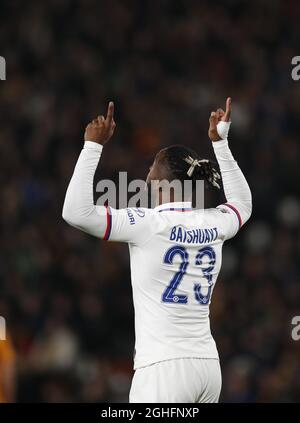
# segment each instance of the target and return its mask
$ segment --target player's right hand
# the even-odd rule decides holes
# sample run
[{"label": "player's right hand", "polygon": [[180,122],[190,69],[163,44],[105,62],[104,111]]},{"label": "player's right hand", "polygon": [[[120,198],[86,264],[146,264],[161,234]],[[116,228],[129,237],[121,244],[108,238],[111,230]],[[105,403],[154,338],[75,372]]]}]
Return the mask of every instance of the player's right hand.
[{"label": "player's right hand", "polygon": [[84,137],[85,141],[92,141],[97,143],[103,145],[111,138],[114,132],[116,125],[114,118],[114,103],[109,101],[106,118],[102,115],[91,121],[86,127]]},{"label": "player's right hand", "polygon": [[230,125],[231,107],[231,99],[229,96],[226,101],[226,111],[220,108],[216,111],[211,113],[209,120],[209,126],[208,135],[211,141],[215,142],[224,139],[226,139],[228,134]]}]

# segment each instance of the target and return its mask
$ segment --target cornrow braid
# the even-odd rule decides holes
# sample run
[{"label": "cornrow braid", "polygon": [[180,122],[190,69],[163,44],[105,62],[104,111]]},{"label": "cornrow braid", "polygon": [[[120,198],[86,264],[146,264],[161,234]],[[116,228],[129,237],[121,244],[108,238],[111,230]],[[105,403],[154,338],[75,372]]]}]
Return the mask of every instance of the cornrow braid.
[{"label": "cornrow braid", "polygon": [[200,158],[196,152],[188,147],[180,145],[173,145],[165,149],[164,159],[170,171],[174,177],[182,182],[189,179],[193,180],[193,186],[195,186],[197,180],[204,180],[209,186],[220,189],[220,186],[218,182],[221,178],[217,170],[213,167],[213,163],[209,160]]}]

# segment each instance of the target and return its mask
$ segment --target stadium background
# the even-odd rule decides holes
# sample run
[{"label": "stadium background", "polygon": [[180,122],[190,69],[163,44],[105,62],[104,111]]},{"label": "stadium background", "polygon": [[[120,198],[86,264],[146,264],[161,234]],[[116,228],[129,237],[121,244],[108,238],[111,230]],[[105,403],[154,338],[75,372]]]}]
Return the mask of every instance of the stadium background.
[{"label": "stadium background", "polygon": [[[238,236],[224,246],[223,269],[214,292],[211,315],[213,332],[219,349],[223,371],[223,386],[221,400],[227,402],[300,401],[300,342],[291,340],[291,318],[300,314],[299,254],[300,248],[299,226],[300,218],[299,185],[300,83],[291,79],[291,57],[300,54],[299,39],[300,4],[296,1],[221,1],[102,1],[92,0],[12,1],[0,2],[0,53],[7,60],[7,80],[1,83],[0,145],[1,193],[0,315],[6,317],[8,330],[14,344],[17,378],[15,400],[23,401],[126,401],[131,379],[134,336],[128,253],[126,245],[102,242],[67,226],[61,217],[64,194],[81,147],[84,127],[91,118],[104,112],[108,100],[115,100],[117,129],[103,156],[101,169],[97,177],[115,178],[119,170],[128,171],[130,179],[144,177],[155,152],[162,146],[172,143],[184,143],[198,150],[204,156],[213,157],[206,132],[208,114],[230,94],[234,101],[233,125],[230,144],[252,188],[254,207],[252,218]],[[216,204],[222,200],[215,195],[208,200]]]}]

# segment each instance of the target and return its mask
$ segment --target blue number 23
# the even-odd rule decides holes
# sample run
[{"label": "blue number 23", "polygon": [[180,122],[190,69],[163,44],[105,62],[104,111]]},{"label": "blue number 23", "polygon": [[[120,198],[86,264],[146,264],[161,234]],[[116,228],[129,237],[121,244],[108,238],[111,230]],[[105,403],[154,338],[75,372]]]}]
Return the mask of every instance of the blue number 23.
[{"label": "blue number 23", "polygon": [[[189,256],[187,250],[181,246],[172,246],[166,253],[164,257],[164,263],[169,264],[173,264],[173,260],[176,255],[180,256],[182,260],[178,272],[174,276],[163,293],[162,298],[162,302],[177,303],[187,304],[187,295],[176,295],[175,291],[178,287],[186,271],[189,264],[188,260]],[[197,265],[202,265],[204,256],[208,256],[209,260],[207,268],[203,269],[203,275],[207,280],[209,285],[207,294],[203,295],[201,291],[201,283],[194,283],[194,291],[196,300],[202,305],[206,305],[209,303],[211,295],[213,281],[211,272],[213,271],[215,265],[216,259],[215,251],[211,247],[207,246],[198,250],[195,263]]]}]

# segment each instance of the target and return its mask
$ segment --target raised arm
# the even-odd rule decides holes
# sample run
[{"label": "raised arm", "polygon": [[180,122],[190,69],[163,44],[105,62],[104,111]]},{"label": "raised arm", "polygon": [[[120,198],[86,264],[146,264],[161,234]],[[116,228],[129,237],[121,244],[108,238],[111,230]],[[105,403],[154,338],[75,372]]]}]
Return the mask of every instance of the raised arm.
[{"label": "raised arm", "polygon": [[102,152],[103,146],[111,137],[114,131],[116,125],[113,118],[114,108],[113,103],[109,103],[106,120],[102,115],[95,119],[87,126],[85,133],[85,142],[75,167],[74,172],[68,187],[62,213],[63,219],[72,226],[97,237],[109,240],[136,243],[134,244],[146,242],[152,234],[154,225],[148,210],[124,209],[117,210],[110,207],[94,205],[93,196],[93,183],[95,172],[99,162]]},{"label": "raised arm", "polygon": [[81,152],[72,177],[67,190],[62,215],[64,220],[71,225],[92,235],[103,238],[108,237],[110,222],[109,210],[104,207],[94,205],[93,198],[93,181],[95,172],[99,162],[104,144],[110,139],[113,134],[116,125],[114,121],[114,105],[111,101],[108,106],[107,117],[99,116],[86,126],[84,138],[85,140],[84,147]]},{"label": "raised arm", "polygon": [[225,113],[221,108],[211,114],[209,122],[210,123],[208,133],[213,145],[214,150],[220,169],[222,177],[225,196],[227,203],[218,207],[229,211],[234,214],[238,222],[238,227],[240,227],[250,218],[252,210],[252,198],[249,186],[242,172],[232,154],[229,147],[227,138],[228,136],[230,126],[231,106],[231,98],[228,98],[226,102],[226,109]]}]

